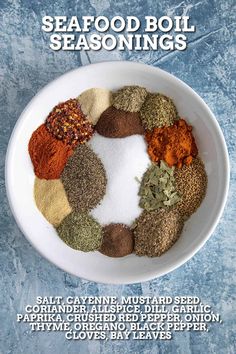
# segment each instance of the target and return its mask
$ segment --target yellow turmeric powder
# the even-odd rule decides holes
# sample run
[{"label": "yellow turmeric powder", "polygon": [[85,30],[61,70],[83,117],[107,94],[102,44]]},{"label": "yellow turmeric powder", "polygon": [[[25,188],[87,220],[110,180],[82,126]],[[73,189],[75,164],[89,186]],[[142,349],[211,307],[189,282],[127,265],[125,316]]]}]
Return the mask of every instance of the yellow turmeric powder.
[{"label": "yellow turmeric powder", "polygon": [[164,160],[170,167],[175,165],[179,168],[181,168],[183,164],[190,165],[192,161],[193,157],[197,157],[198,151],[194,138],[192,134],[192,127],[188,125],[184,119],[179,119],[173,124],[175,125],[159,128],[155,128],[151,131],[146,132],[146,140],[148,144],[148,153],[152,161],[157,162]]}]

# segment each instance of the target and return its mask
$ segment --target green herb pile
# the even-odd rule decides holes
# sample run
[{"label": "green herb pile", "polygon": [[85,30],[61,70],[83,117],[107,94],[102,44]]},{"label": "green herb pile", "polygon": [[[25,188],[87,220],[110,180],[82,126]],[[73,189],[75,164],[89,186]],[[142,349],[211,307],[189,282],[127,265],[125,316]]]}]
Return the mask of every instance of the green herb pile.
[{"label": "green herb pile", "polygon": [[102,228],[96,220],[92,217],[87,214],[83,213],[72,212],[67,216],[57,228],[58,234],[63,241],[69,246],[74,249],[86,252],[97,250],[101,246],[102,238]]},{"label": "green herb pile", "polygon": [[172,100],[168,97],[164,95],[157,93],[148,93],[145,101],[141,108],[140,115],[142,122],[144,126],[147,130],[151,130],[156,127],[161,128],[161,127],[173,125],[174,122],[177,118],[177,110]]},{"label": "green herb pile", "polygon": [[117,109],[130,112],[139,112],[144,101],[147,95],[147,91],[145,88],[138,86],[126,86],[121,89],[117,91],[113,94],[113,106]]}]

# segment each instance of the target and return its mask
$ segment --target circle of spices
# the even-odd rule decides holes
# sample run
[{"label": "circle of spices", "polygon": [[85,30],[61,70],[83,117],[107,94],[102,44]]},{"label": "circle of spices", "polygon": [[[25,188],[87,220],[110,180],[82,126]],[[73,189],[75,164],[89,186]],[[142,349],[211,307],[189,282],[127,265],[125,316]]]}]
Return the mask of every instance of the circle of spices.
[{"label": "circle of spices", "polygon": [[134,252],[139,256],[146,256],[151,257],[160,256],[164,253],[176,242],[180,235],[182,231],[184,223],[183,219],[178,212],[172,210],[162,209],[158,210],[160,211],[152,211],[150,212],[144,211],[136,221],[135,221],[133,230],[135,239],[135,243]]},{"label": "circle of spices", "polygon": [[175,177],[176,189],[178,193],[181,197],[181,200],[177,203],[175,207],[179,212],[179,213],[187,218],[195,212],[202,202],[205,196],[207,187],[207,176],[204,165],[199,157],[193,159],[192,163],[189,166],[185,165],[180,169],[175,169],[174,175]]},{"label": "circle of spices", "polygon": [[51,112],[46,119],[45,123],[48,130],[53,136],[71,146],[74,147],[78,144],[82,144],[89,140],[94,132],[92,124],[88,120],[82,111],[79,103],[77,99],[71,99],[66,101],[55,106]]},{"label": "circle of spices", "polygon": [[63,184],[70,204],[73,210],[76,210],[82,212],[89,211],[97,206],[97,205],[102,199],[105,194],[107,181],[105,170],[100,158],[93,152],[91,148],[85,144],[83,145],[78,145],[73,154],[69,159],[62,173],[61,178]]},{"label": "circle of spices", "polygon": [[[158,93],[148,93],[145,88],[137,86],[125,86],[112,95],[110,91],[101,89],[89,89],[77,99],[71,99],[55,106],[48,116],[45,123],[33,133],[29,143],[29,152],[34,166],[35,174],[39,177],[53,180],[35,179],[35,203],[44,216],[55,226],[59,236],[69,247],[86,252],[97,250],[110,257],[122,257],[134,252],[139,256],[153,257],[162,255],[177,241],[183,228],[184,222],[200,205],[205,195],[207,186],[207,177],[203,162],[197,156],[198,150],[191,132],[192,128],[183,119],[179,119],[175,105],[169,97]],[[119,138],[137,134],[145,134],[148,145],[148,153],[152,161],[159,164],[152,164],[143,175],[139,190],[140,206],[145,209],[135,221],[131,229],[123,224],[110,224],[102,227],[94,217],[87,214],[91,210],[96,213],[102,204],[98,205],[105,195],[107,182],[105,169],[100,159],[86,143],[91,137],[96,123],[98,132],[106,137]],[[105,213],[115,217],[118,210],[117,205],[112,205]],[[122,191],[119,185],[116,195],[119,202],[122,198]],[[108,175],[121,177],[120,168],[117,173],[108,173]],[[110,199],[108,178],[107,194],[103,200]],[[117,161],[122,162],[119,150]],[[109,155],[112,149],[112,144],[107,151]],[[128,169],[132,170],[132,165],[130,161]],[[111,165],[115,159],[110,158]],[[126,194],[130,195],[130,188]]]},{"label": "circle of spices", "polygon": [[168,97],[164,95],[157,93],[148,93],[148,94],[141,108],[140,115],[142,122],[146,130],[151,130],[156,127],[171,126],[177,118],[177,110],[172,100]]},{"label": "circle of spices", "polygon": [[102,241],[102,228],[96,220],[92,217],[87,214],[75,212],[73,212],[68,215],[56,229],[60,238],[71,248],[85,252],[93,251],[99,249]]}]

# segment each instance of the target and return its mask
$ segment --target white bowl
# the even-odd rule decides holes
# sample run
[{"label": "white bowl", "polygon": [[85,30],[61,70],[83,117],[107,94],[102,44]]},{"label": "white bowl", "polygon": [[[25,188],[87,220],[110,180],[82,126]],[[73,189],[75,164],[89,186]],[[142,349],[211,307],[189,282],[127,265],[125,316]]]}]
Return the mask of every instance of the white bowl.
[{"label": "white bowl", "polygon": [[[80,277],[97,282],[123,284],[145,281],[165,274],[180,266],[188,260],[203,246],[214,230],[223,211],[227,196],[229,180],[229,160],[226,146],[222,132],[213,114],[204,102],[191,88],[181,81],[168,73],[159,69],[142,64],[131,62],[104,62],[83,67],[69,72],[55,80],[42,89],[30,102],[21,115],[15,127],[10,140],[6,160],[6,184],[8,197],[13,214],[22,232],[41,255],[65,271]],[[27,149],[29,140],[33,131],[43,122],[52,108],[58,103],[77,96],[84,90],[94,87],[101,87],[111,89],[116,89],[125,85],[141,85],[152,91],[158,91],[173,98],[179,113],[183,117],[194,127],[194,134],[200,155],[204,162],[208,176],[208,185],[206,197],[198,210],[192,216],[185,225],[184,230],[178,241],[170,250],[160,257],[150,258],[131,255],[118,259],[106,257],[98,252],[83,253],[70,248],[58,237],[55,231],[38,210],[35,204],[33,194],[34,173]]]}]

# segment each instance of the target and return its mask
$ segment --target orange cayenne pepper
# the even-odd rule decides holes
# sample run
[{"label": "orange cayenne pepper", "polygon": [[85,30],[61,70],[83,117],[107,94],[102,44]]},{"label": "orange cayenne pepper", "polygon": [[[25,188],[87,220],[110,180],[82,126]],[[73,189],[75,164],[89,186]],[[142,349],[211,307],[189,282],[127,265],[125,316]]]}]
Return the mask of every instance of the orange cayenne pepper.
[{"label": "orange cayenne pepper", "polygon": [[145,135],[148,146],[148,153],[150,157],[153,162],[158,162],[163,159],[170,167],[175,165],[179,168],[181,168],[183,164],[190,165],[192,161],[193,157],[197,157],[198,151],[194,138],[192,134],[192,127],[188,125],[184,119],[179,119],[171,126],[159,128],[154,128],[153,131],[147,131]]}]

